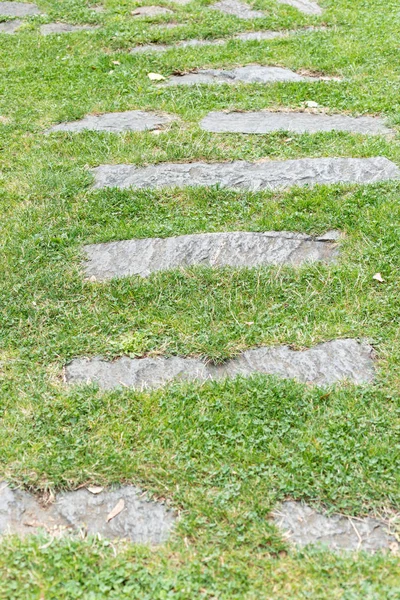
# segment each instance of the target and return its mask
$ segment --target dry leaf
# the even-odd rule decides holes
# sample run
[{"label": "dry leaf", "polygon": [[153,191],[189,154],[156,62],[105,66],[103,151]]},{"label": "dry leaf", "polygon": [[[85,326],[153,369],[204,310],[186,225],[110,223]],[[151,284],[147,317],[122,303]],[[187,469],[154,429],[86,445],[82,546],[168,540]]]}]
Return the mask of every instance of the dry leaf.
[{"label": "dry leaf", "polygon": [[113,509],[108,515],[106,520],[108,524],[109,520],[110,521],[123,511],[125,507],[125,501],[121,498]]},{"label": "dry leaf", "polygon": [[384,281],[384,280],[381,275],[381,273],[376,273],[373,277],[373,279],[381,283],[385,282]]},{"label": "dry leaf", "polygon": [[112,64],[116,65],[120,65],[121,63],[119,62],[121,61],[116,60],[112,61]]},{"label": "dry leaf", "polygon": [[97,495],[101,493],[102,492],[104,488],[100,486],[87,486],[87,488],[86,489],[91,493],[95,495]]},{"label": "dry leaf", "polygon": [[305,103],[308,108],[318,108],[318,106],[319,106],[317,102],[313,101],[306,101]]},{"label": "dry leaf", "polygon": [[165,77],[160,74],[156,73],[148,73],[148,78],[152,81],[160,81],[165,80]]}]

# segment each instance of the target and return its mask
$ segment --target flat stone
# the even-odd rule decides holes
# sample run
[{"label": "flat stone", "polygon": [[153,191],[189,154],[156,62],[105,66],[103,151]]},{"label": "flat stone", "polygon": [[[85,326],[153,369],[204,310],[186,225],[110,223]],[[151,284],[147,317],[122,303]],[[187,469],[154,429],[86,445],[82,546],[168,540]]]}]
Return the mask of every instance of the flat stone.
[{"label": "flat stone", "polygon": [[72,33],[82,31],[88,31],[97,29],[99,27],[87,25],[75,25],[64,23],[51,23],[49,24],[45,24],[40,27],[40,33],[43,35],[61,34],[68,33]]},{"label": "flat stone", "polygon": [[[0,482],[0,535],[13,534],[24,536],[42,531],[56,537],[74,534],[84,531],[91,535],[100,535],[104,538],[113,539],[127,539],[135,543],[159,544],[166,541],[177,517],[161,503],[147,501],[140,489],[132,486],[126,486],[116,489],[106,489],[94,495],[85,489],[57,494],[55,502],[43,506],[35,496],[24,491],[12,488],[4,482]],[[122,506],[121,499],[124,507],[122,511],[109,521],[106,519],[117,505]]]},{"label": "flat stone", "polygon": [[321,7],[317,3],[310,0],[277,0],[279,3],[289,5],[294,7],[300,11],[306,14],[315,15],[321,15],[323,11]]},{"label": "flat stone", "polygon": [[173,121],[174,117],[169,115],[142,111],[138,110],[131,111],[110,113],[106,113],[99,115],[90,115],[80,120],[67,123],[61,123],[50,128],[46,133],[58,131],[66,131],[79,132],[85,130],[113,132],[130,131],[142,131],[159,129]]},{"label": "flat stone", "polygon": [[287,232],[262,232],[237,232],[210,233],[187,235],[162,239],[158,238],[137,239],[89,245],[84,247],[87,260],[84,265],[87,276],[102,281],[117,277],[136,275],[146,277],[154,272],[197,265],[216,267],[229,266],[239,268],[284,264],[299,265],[305,262],[323,261],[328,262],[334,261],[338,253],[335,235],[330,238],[314,238],[303,234]]},{"label": "flat stone", "polygon": [[392,133],[394,132],[385,126],[382,119],[368,116],[362,117],[352,117],[345,115],[337,115],[315,114],[303,112],[277,112],[259,111],[257,112],[210,112],[201,122],[201,128],[207,131],[220,133],[225,132],[231,132],[253,134],[262,134],[282,130],[297,133],[309,133],[339,131],[375,135]]},{"label": "flat stone", "polygon": [[12,20],[14,21],[9,21],[0,23],[0,33],[11,34],[13,34],[22,26],[23,22],[19,20]]},{"label": "flat stone", "polygon": [[237,0],[221,0],[210,7],[212,9],[217,10],[226,14],[235,16],[239,18],[244,19],[264,18],[265,14],[261,11],[251,9],[249,5],[244,3]]},{"label": "flat stone", "polygon": [[11,2],[0,2],[0,15],[7,16],[13,16],[18,17],[31,16],[41,14],[40,9],[36,5],[31,3]]},{"label": "flat stone", "polygon": [[138,8],[131,12],[131,16],[139,16],[150,17],[168,14],[173,14],[173,11],[165,7],[157,6],[144,6]]},{"label": "flat stone", "polygon": [[207,380],[218,380],[240,376],[245,378],[257,374],[273,375],[286,379],[294,379],[300,382],[324,386],[343,381],[349,381],[355,384],[370,383],[374,377],[373,349],[367,344],[351,339],[339,339],[320,344],[304,351],[295,351],[286,346],[261,347],[245,351],[239,356],[220,365],[212,365],[200,359],[175,357],[167,358],[162,357],[134,359],[123,357],[113,361],[105,361],[101,357],[74,359],[65,368],[65,381],[69,384],[78,384],[93,383],[104,389],[126,387],[142,390],[161,387],[175,380],[203,382]]},{"label": "flat stone", "polygon": [[220,185],[225,188],[254,191],[281,189],[296,185],[301,186],[320,184],[355,183],[363,184],[400,178],[400,169],[391,161],[383,157],[372,158],[308,158],[282,161],[268,160],[252,163],[241,161],[218,163],[195,162],[191,163],[164,163],[143,167],[125,164],[117,165],[102,165],[92,170],[95,176],[95,188],[113,187],[126,188],[153,188]]},{"label": "flat stone", "polygon": [[273,515],[276,525],[285,532],[285,536],[292,542],[300,546],[314,545],[316,544],[325,546],[334,551],[345,550],[375,552],[380,550],[389,549],[394,551],[400,547],[394,536],[390,534],[388,526],[384,521],[369,517],[363,518],[347,517],[336,514],[329,516],[317,512],[310,507],[299,502],[285,501]]},{"label": "flat stone", "polygon": [[259,65],[249,65],[228,70],[214,69],[200,70],[186,74],[171,76],[166,85],[186,85],[209,84],[217,84],[256,83],[269,84],[269,83],[293,81],[313,81],[318,80],[318,78],[299,75],[289,69],[280,67],[271,67]]}]

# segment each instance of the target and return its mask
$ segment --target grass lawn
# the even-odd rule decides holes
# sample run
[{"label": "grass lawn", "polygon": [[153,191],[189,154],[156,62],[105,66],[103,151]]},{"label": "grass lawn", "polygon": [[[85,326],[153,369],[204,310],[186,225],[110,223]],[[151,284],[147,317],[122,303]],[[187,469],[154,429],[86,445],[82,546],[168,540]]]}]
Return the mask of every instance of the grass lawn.
[{"label": "grass lawn", "polygon": [[[359,186],[342,185],[253,193],[207,188],[156,191],[92,190],[90,168],[106,163],[150,164],[164,161],[281,159],[328,156],[385,156],[400,166],[399,0],[321,0],[323,15],[315,18],[272,0],[254,0],[253,7],[265,10],[266,18],[248,22],[207,9],[210,0],[196,0],[184,6],[163,0],[152,2],[173,9],[176,14],[138,20],[129,15],[141,3],[130,0],[104,0],[104,12],[94,12],[85,0],[37,0],[45,15],[27,18],[16,35],[0,34],[0,478],[35,492],[76,488],[87,483],[104,485],[130,482],[169,502],[182,516],[168,543],[155,548],[92,539],[4,538],[0,544],[0,598],[9,599],[267,599],[400,599],[400,559],[393,554],[336,554],[320,549],[295,550],[289,546],[267,515],[284,498],[303,500],[313,506],[348,515],[378,515],[399,512],[400,282],[400,182]],[[371,386],[336,385],[327,390],[265,376],[199,385],[179,382],[157,391],[141,393],[127,389],[103,393],[93,385],[67,389],[62,381],[62,366],[76,356],[166,355],[203,356],[219,362],[257,345],[286,343],[300,349],[343,336],[368,340],[377,353],[377,377]],[[99,284],[84,280],[81,270],[82,245],[138,237],[165,237],[195,232],[288,230],[317,234],[336,228],[344,233],[338,264],[244,270],[197,268],[160,273],[145,279],[130,277]],[[302,108],[311,100],[333,113],[382,115],[397,132],[393,137],[353,135],[348,133],[242,135],[205,133],[198,123],[210,110]],[[258,63],[341,77],[342,81],[301,82],[261,85],[162,87],[150,81],[146,74],[235,66]],[[168,131],[113,134],[95,132],[42,134],[51,125],[90,113],[132,110],[160,110],[180,116]],[[172,49],[160,54],[128,54],[134,45],[194,38],[219,38],[254,29],[291,29],[323,24],[327,28],[261,42],[229,41],[227,45]],[[39,36],[38,25],[56,21],[100,25],[96,30],[56,36]],[[170,29],[159,27],[172,19],[183,26]],[[383,284],[372,278],[379,271]]]}]

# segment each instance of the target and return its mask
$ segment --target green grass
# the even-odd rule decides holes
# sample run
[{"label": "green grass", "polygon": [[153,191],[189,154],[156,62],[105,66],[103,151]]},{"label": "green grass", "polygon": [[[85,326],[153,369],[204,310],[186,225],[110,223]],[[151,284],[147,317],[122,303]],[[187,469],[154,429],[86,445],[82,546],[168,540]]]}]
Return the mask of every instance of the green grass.
[{"label": "green grass", "polygon": [[[255,194],[214,189],[154,191],[92,190],[89,168],[103,163],[284,158],[328,156],[385,156],[400,165],[400,95],[398,3],[394,0],[320,0],[326,10],[321,18],[306,17],[290,7],[267,0],[254,1],[254,7],[267,10],[265,20],[248,22],[207,10],[208,0],[181,6],[159,0],[176,12],[175,16],[136,21],[129,14],[140,2],[105,0],[105,13],[94,13],[83,0],[38,1],[47,15],[26,19],[24,29],[15,36],[0,35],[0,214],[0,477],[34,491],[68,489],[87,483],[114,484],[130,482],[166,500],[182,514],[171,541],[156,549],[94,540],[3,539],[0,545],[0,597],[6,599],[188,599],[399,599],[399,558],[389,554],[337,556],[319,549],[291,550],[267,516],[284,497],[304,500],[315,506],[354,515],[393,513],[399,510],[400,280],[400,183],[361,186],[333,186]],[[175,384],[149,394],[127,390],[102,393],[92,385],[66,390],[61,378],[63,364],[77,356],[197,355],[220,361],[254,345],[286,343],[300,348],[338,337],[366,338],[377,351],[377,378],[371,386],[338,385],[324,390],[270,377],[198,385]],[[130,238],[225,230],[265,231],[274,229],[316,233],[338,228],[345,233],[339,264],[235,271],[198,268],[156,274],[145,281],[133,276],[99,285],[83,280],[80,263],[82,244]],[[342,134],[240,136],[235,134],[215,135],[200,131],[199,120],[212,109],[300,108],[311,99],[330,112],[383,115],[398,132],[390,138]],[[150,82],[148,72],[168,74],[200,67],[229,67],[254,62],[342,77],[342,81],[270,85],[164,88]],[[42,135],[49,125],[95,112],[137,109],[164,110],[180,117],[168,132],[114,135],[94,133]],[[255,28],[290,29],[325,24],[327,29],[260,43],[231,41],[225,46],[179,49],[160,54],[130,55],[127,50],[137,43],[170,42],[193,37],[220,37]],[[100,24],[96,31],[46,37],[38,36],[38,24],[55,21]],[[164,30],[156,25],[172,19],[185,26]],[[385,280],[381,285],[372,276],[379,271]]]}]

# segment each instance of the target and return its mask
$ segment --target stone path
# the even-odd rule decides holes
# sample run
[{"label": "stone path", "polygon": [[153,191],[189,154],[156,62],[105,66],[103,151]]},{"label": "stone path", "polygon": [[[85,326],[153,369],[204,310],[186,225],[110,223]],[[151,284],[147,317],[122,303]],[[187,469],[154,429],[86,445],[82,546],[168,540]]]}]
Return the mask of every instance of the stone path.
[{"label": "stone path", "polygon": [[263,12],[258,10],[254,10],[248,5],[244,3],[237,0],[220,0],[210,7],[211,9],[217,10],[226,14],[235,16],[242,19],[248,19],[263,18],[266,16]]},{"label": "stone path", "polygon": [[339,339],[323,343],[305,351],[295,351],[286,346],[261,347],[245,351],[239,356],[220,365],[212,365],[200,359],[175,357],[167,358],[149,358],[133,359],[125,357],[110,362],[98,357],[90,359],[75,359],[65,367],[65,381],[69,384],[95,383],[105,390],[121,387],[129,387],[139,390],[157,388],[175,380],[179,380],[203,382],[207,380],[218,380],[240,376],[249,377],[255,374],[275,375],[285,379],[294,379],[300,382],[323,386],[343,381],[349,381],[355,384],[370,383],[374,377],[373,349],[368,345],[351,339]]},{"label": "stone path", "polygon": [[[108,490],[95,486],[71,492],[58,493],[54,502],[45,506],[33,495],[21,490],[13,489],[4,482],[0,482],[0,534],[17,534],[22,536],[43,531],[54,537],[59,537],[69,534],[81,534],[100,535],[104,538],[113,539],[122,538],[137,543],[159,544],[167,540],[176,520],[176,516],[161,503],[147,501],[141,489],[131,486]],[[110,518],[114,512],[114,517]]]},{"label": "stone path", "polygon": [[315,2],[310,0],[276,0],[280,3],[292,6],[296,8],[300,11],[306,14],[315,15],[321,15],[323,11],[321,7]]},{"label": "stone path", "polygon": [[86,130],[111,132],[134,131],[142,131],[160,129],[174,121],[176,117],[162,113],[158,113],[135,110],[130,111],[110,113],[106,113],[99,115],[89,115],[80,120],[66,123],[61,123],[50,128],[46,133],[61,131],[80,132]]},{"label": "stone path", "polygon": [[400,547],[394,535],[390,533],[388,524],[383,521],[371,517],[361,518],[347,517],[336,514],[329,516],[317,512],[310,507],[299,502],[286,501],[272,514],[276,524],[284,533],[288,540],[300,546],[306,546],[310,544],[318,544],[326,546],[332,551],[347,550],[361,550],[369,552],[375,552],[379,550],[388,549],[398,553]]},{"label": "stone path", "polygon": [[51,23],[49,24],[45,24],[40,27],[40,33],[43,35],[61,34],[68,33],[72,33],[82,31],[92,31],[98,29],[98,26],[84,25],[75,25],[64,23]]},{"label": "stone path", "polygon": [[307,158],[295,160],[277,161],[269,160],[252,163],[241,161],[221,163],[161,163],[145,167],[137,167],[133,165],[103,165],[93,169],[95,180],[94,188],[98,189],[106,187],[131,188],[153,188],[219,185],[226,188],[252,191],[282,189],[292,186],[300,186],[320,184],[355,183],[370,183],[400,178],[400,170],[394,163],[383,157],[373,158]]},{"label": "stone path", "polygon": [[41,14],[40,9],[36,5],[31,3],[13,2],[4,2],[0,1],[0,15],[17,17],[32,16]]},{"label": "stone path", "polygon": [[302,112],[279,112],[259,111],[257,112],[210,112],[201,122],[201,128],[207,131],[220,133],[227,132],[263,134],[281,130],[297,133],[310,133],[336,131],[376,135],[394,133],[394,131],[385,126],[382,119],[374,117],[354,117],[338,114],[331,115]]},{"label": "stone path", "polygon": [[136,9],[131,12],[131,15],[135,17],[150,17],[169,14],[173,14],[173,11],[165,7],[157,6],[144,6]]},{"label": "stone path", "polygon": [[24,21],[18,20],[14,20],[12,21],[8,21],[0,23],[0,33],[13,34],[22,26],[23,22]]},{"label": "stone path", "polygon": [[313,238],[307,235],[287,232],[232,232],[196,234],[162,239],[158,238],[137,239],[99,244],[87,245],[84,249],[87,260],[84,266],[87,276],[102,281],[117,277],[135,275],[146,277],[154,272],[183,267],[198,265],[217,267],[227,266],[239,268],[284,264],[300,265],[305,262],[323,261],[328,262],[334,261],[338,253],[337,241],[339,232],[330,232],[321,237]]}]

